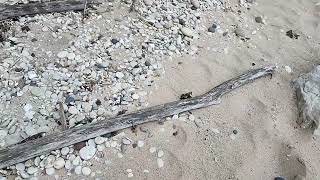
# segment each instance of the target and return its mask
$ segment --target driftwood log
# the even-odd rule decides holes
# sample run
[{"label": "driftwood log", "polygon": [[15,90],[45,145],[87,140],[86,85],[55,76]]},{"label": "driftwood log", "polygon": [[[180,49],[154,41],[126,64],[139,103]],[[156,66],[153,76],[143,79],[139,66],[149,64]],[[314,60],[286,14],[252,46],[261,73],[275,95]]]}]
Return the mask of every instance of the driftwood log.
[{"label": "driftwood log", "polygon": [[251,70],[235,78],[229,80],[217,86],[205,94],[188,99],[167,103],[142,110],[129,114],[106,119],[106,120],[91,124],[87,124],[82,126],[69,129],[26,142],[6,147],[7,148],[0,149],[0,169],[21,162],[22,162],[40,155],[49,153],[54,150],[58,149],[102,135],[141,124],[153,121],[157,121],[169,116],[196,109],[205,107],[219,103],[222,96],[237,88],[242,86],[262,77],[273,74],[275,68],[273,65],[259,69]]},{"label": "driftwood log", "polygon": [[93,1],[85,0],[65,0],[63,1],[42,2],[32,3],[23,4],[7,5],[0,5],[0,21],[3,20],[17,17],[22,16],[29,15],[42,14],[58,12],[77,11],[81,11],[85,9],[87,5],[87,3],[91,3]]}]

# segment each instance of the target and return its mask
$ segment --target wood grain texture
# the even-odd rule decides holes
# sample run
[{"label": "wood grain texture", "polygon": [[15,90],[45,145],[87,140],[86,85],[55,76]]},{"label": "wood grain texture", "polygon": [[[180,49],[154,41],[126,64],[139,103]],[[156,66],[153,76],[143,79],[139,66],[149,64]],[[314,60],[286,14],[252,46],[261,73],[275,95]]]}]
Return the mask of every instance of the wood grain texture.
[{"label": "wood grain texture", "polygon": [[83,10],[85,7],[86,1],[84,0],[66,0],[64,1],[40,2],[34,3],[21,4],[9,5],[4,5],[0,6],[0,20],[3,20],[27,15],[43,14],[56,12],[77,11]]},{"label": "wood grain texture", "polygon": [[129,114],[106,119],[97,123],[82,125],[84,126],[77,127],[61,132],[51,134],[44,137],[23,143],[14,145],[1,149],[0,150],[0,169],[29,159],[44,154],[49,153],[54,150],[58,149],[80,142],[102,135],[144,123],[153,121],[157,121],[169,116],[196,109],[205,107],[219,103],[222,96],[237,88],[249,83],[259,78],[272,74],[275,68],[273,65],[259,69],[251,70],[235,78],[229,80],[217,86],[205,94],[188,99],[168,103],[152,107]]}]

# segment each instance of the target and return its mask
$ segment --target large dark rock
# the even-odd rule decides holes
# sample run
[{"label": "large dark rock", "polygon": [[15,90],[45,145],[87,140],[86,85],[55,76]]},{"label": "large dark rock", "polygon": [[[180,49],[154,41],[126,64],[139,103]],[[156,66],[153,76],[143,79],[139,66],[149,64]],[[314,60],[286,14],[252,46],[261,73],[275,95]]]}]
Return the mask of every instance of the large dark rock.
[{"label": "large dark rock", "polygon": [[319,121],[320,117],[320,66],[317,66],[316,68],[309,73],[305,74],[302,74],[298,79],[294,81],[294,85],[295,85],[298,103],[299,116],[298,123],[299,124],[304,128],[313,128],[314,130],[314,135],[320,135]]}]

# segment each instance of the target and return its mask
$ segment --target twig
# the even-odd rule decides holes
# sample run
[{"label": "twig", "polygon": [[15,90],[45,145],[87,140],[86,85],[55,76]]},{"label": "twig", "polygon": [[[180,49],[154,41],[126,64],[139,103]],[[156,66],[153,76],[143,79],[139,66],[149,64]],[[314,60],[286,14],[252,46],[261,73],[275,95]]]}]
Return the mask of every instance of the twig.
[{"label": "twig", "polygon": [[131,127],[131,126],[159,120],[172,115],[196,109],[207,107],[207,106],[219,104],[221,97],[237,88],[249,83],[259,78],[264,77],[273,73],[275,68],[273,65],[259,69],[251,70],[237,77],[227,81],[214,88],[208,92],[202,95],[187,99],[164,104],[138,111],[133,113],[105,119],[104,121],[100,121],[92,124],[88,124],[52,134],[24,143],[9,146],[0,150],[0,169],[29,159],[44,154],[49,153],[54,150],[58,149],[99,136],[123,129]]},{"label": "twig", "polygon": [[67,128],[67,122],[66,117],[64,112],[64,108],[62,102],[58,102],[60,110],[61,120],[60,119],[63,130],[66,130]]}]

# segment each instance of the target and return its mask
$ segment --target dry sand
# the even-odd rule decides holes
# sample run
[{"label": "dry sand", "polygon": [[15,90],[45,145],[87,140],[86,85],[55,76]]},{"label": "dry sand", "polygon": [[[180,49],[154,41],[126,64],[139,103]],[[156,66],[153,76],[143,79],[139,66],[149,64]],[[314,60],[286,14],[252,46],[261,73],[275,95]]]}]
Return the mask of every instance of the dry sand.
[{"label": "dry sand", "polygon": [[[143,125],[150,133],[125,131],[133,140],[144,139],[145,145],[141,148],[128,148],[123,158],[119,158],[110,151],[106,151],[104,159],[94,163],[92,170],[99,171],[94,178],[107,179],[128,179],[126,169],[132,169],[134,176],[130,179],[216,179],[263,180],[272,179],[277,176],[282,176],[290,180],[299,174],[307,179],[320,179],[320,140],[312,136],[311,131],[301,130],[296,123],[297,115],[294,90],[291,86],[291,81],[301,73],[311,70],[320,61],[320,6],[316,6],[317,0],[257,0],[258,5],[253,7],[249,10],[243,7],[238,7],[238,1],[229,1],[230,10],[224,13],[208,12],[203,20],[203,26],[207,27],[214,21],[220,22],[223,28],[229,28],[233,25],[241,25],[251,40],[244,42],[230,32],[227,38],[218,33],[212,35],[202,32],[199,40],[193,43],[200,48],[196,55],[187,55],[167,61],[165,67],[166,73],[162,80],[156,82],[157,86],[148,99],[150,106],[177,100],[181,94],[192,91],[194,96],[203,93],[222,82],[240,74],[248,69],[255,68],[268,64],[276,64],[279,68],[272,78],[265,78],[239,89],[224,97],[221,104],[191,112],[197,117],[197,125],[193,122],[167,121],[161,125],[154,123]],[[164,167],[159,169],[157,165],[156,155],[149,152],[149,147],[155,147],[164,151]],[[299,39],[290,39],[285,32],[292,29],[300,34]],[[255,16],[263,16],[266,20],[266,24],[259,24],[254,21]],[[292,67],[292,73],[285,72],[284,66]],[[237,135],[232,135],[234,129],[238,131]],[[42,177],[39,179],[52,179],[52,177]],[[80,179],[78,177],[68,178],[69,179]],[[143,172],[148,169],[149,173]]]},{"label": "dry sand", "polygon": [[[121,165],[125,168],[132,168],[136,179],[238,179],[243,180],[272,179],[277,176],[282,176],[288,179],[292,179],[297,175],[305,176],[306,179],[319,179],[320,144],[318,139],[311,136],[311,132],[302,129],[296,124],[297,112],[294,90],[291,86],[291,81],[301,73],[309,71],[319,62],[320,56],[319,46],[320,34],[320,6],[316,6],[317,1],[301,0],[288,1],[284,0],[261,0],[250,10],[241,9],[240,15],[236,12],[235,1],[229,3],[234,10],[221,14],[213,12],[206,14],[207,26],[212,22],[211,17],[216,17],[224,26],[237,25],[249,25],[245,30],[251,39],[247,42],[243,42],[235,37],[226,38],[216,34],[211,36],[203,34],[196,44],[201,48],[197,56],[185,56],[169,61],[165,67],[166,73],[162,81],[157,82],[158,86],[149,98],[151,106],[176,100],[183,93],[192,91],[195,96],[203,93],[222,82],[237,75],[249,69],[267,64],[277,64],[279,68],[272,79],[266,78],[235,91],[223,98],[220,105],[198,110],[191,112],[202,122],[199,127],[192,123],[176,122],[168,121],[162,125],[152,124],[148,125],[153,136],[146,139],[148,146],[159,147],[165,151],[164,169],[157,169],[155,161],[149,160],[156,157],[143,156],[148,154],[148,147],[145,148],[145,152],[131,153],[125,162],[120,162],[110,168],[113,170],[118,169],[117,165]],[[291,29],[296,31],[301,35],[298,40],[288,38],[285,32]],[[267,25],[261,25],[254,22],[254,16],[265,16]],[[107,171],[110,178],[121,179],[126,177],[115,172],[111,174]],[[174,123],[179,132],[177,136],[172,136]],[[234,139],[229,136],[235,128],[238,132]],[[294,72],[290,73],[285,71],[284,66],[290,66]],[[141,172],[149,167],[150,173],[145,175]],[[257,28],[261,28],[254,36],[250,33]],[[218,129],[221,133],[215,134],[214,129]],[[252,63],[256,64],[252,68]]]}]

